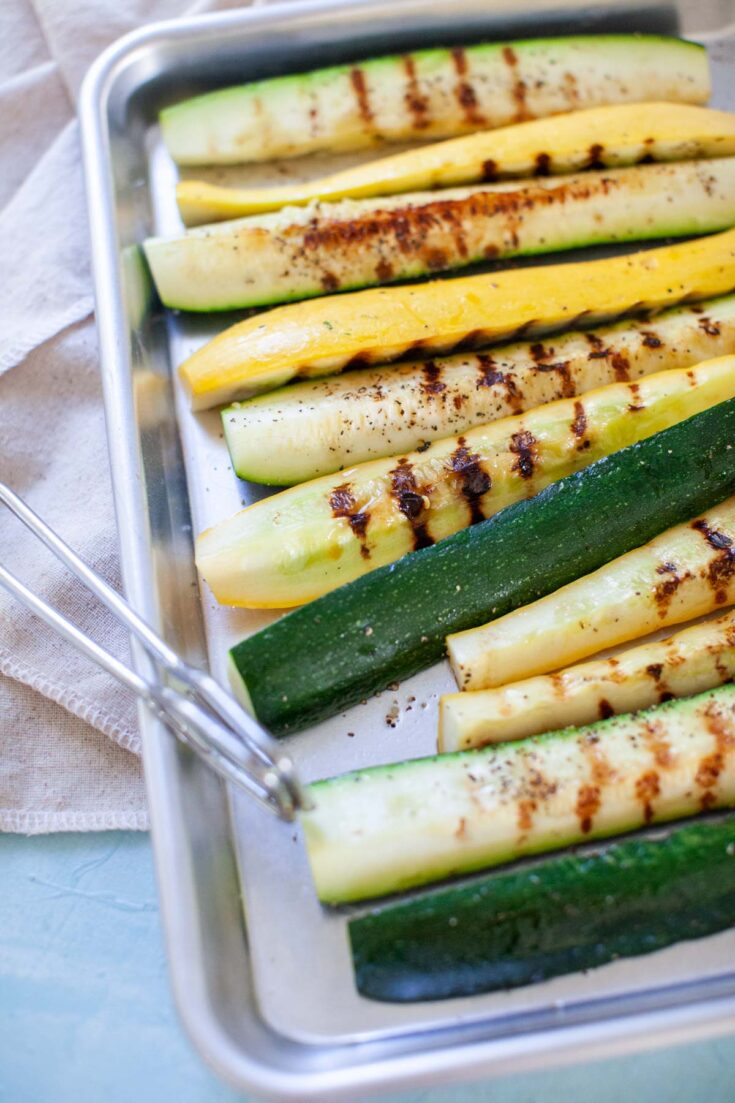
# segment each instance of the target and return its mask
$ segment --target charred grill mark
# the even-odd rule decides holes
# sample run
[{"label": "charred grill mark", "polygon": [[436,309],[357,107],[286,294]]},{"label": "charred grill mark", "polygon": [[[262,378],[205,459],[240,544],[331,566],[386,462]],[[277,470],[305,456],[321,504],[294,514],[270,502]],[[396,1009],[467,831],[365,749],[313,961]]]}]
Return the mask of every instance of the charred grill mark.
[{"label": "charred grill mark", "polygon": [[364,73],[359,67],[355,67],[350,72],[350,80],[357,104],[360,116],[366,128],[373,129],[374,115],[369,99],[369,95]]},{"label": "charred grill mark", "polygon": [[580,99],[576,76],[570,71],[563,73],[562,82],[563,91],[570,105],[574,106],[578,105]]},{"label": "charred grill mark", "polygon": [[486,182],[495,182],[498,178],[498,165],[496,161],[492,159],[486,159],[482,165],[482,179]]},{"label": "charred grill mark", "polygon": [[580,823],[580,829],[583,834],[588,834],[591,830],[594,817],[601,805],[601,797],[600,790],[596,785],[581,785],[578,793],[575,811]]},{"label": "charred grill mark", "polygon": [[636,412],[645,409],[645,404],[640,401],[640,385],[634,382],[629,384],[628,388],[630,392],[631,398],[628,408],[631,412]]},{"label": "charred grill mark", "polygon": [[486,124],[487,120],[479,109],[476,93],[474,88],[470,81],[466,79],[468,71],[467,59],[465,52],[462,48],[456,48],[452,50],[453,63],[458,77],[458,81],[455,87],[455,95],[468,124],[474,127],[480,127]]},{"label": "charred grill mark", "polygon": [[335,518],[345,518],[348,522],[353,533],[360,543],[360,553],[363,559],[370,559],[370,550],[366,540],[367,529],[370,517],[370,513],[357,510],[356,500],[349,484],[345,483],[333,489],[329,497],[329,504]]},{"label": "charred grill mark", "polygon": [[602,340],[599,336],[591,332],[586,332],[584,336],[591,347],[588,356],[588,360],[599,359],[606,359],[608,355],[608,350],[606,349]]},{"label": "charred grill mark", "polygon": [[717,751],[707,756],[703,757],[700,761],[695,778],[696,783],[703,789],[712,789],[716,784],[719,776],[724,766],[724,758],[721,752]]},{"label": "charred grill mark", "polygon": [[427,530],[424,518],[426,510],[426,500],[417,485],[412,465],[404,456],[398,462],[397,466],[390,471],[391,481],[391,493],[399,510],[407,520],[412,529],[415,550],[429,546],[434,542]]},{"label": "charred grill mark", "polygon": [[611,364],[617,381],[625,382],[629,380],[630,374],[630,362],[624,354],[617,352],[613,352],[611,359]]},{"label": "charred grill mark", "polygon": [[645,727],[645,737],[647,745],[654,759],[656,766],[663,770],[669,768],[673,762],[672,749],[665,737],[663,727],[655,722],[646,722]]},{"label": "charred grill mark", "polygon": [[525,430],[512,434],[509,449],[517,457],[511,469],[517,471],[521,478],[526,479],[531,478],[534,472],[536,459],[535,452],[536,439],[531,432]]},{"label": "charred grill mark", "polygon": [[688,575],[680,575],[675,565],[670,563],[665,563],[656,568],[657,573],[666,576],[663,581],[656,586],[653,591],[653,599],[658,609],[659,618],[664,619],[675,593]]},{"label": "charred grill mark", "polygon": [[320,281],[323,289],[327,292],[333,292],[339,289],[340,283],[339,279],[331,272],[325,271],[321,277]]},{"label": "charred grill mark", "polygon": [[417,77],[414,58],[410,55],[404,55],[403,63],[407,78],[407,82],[404,100],[412,119],[412,125],[414,129],[419,130],[424,129],[430,125],[429,110],[429,100],[421,93]]},{"label": "charred grill mark", "polygon": [[537,804],[535,800],[529,799],[522,799],[518,801],[518,828],[520,833],[525,834],[530,831],[533,825],[533,814],[537,808]]},{"label": "charred grill mark", "polygon": [[644,823],[649,824],[653,818],[653,802],[660,793],[660,778],[657,770],[652,770],[645,773],[638,778],[636,782],[635,791],[636,798],[643,804],[643,819]]},{"label": "charred grill mark", "polygon": [[735,574],[735,550],[732,539],[724,533],[711,528],[703,518],[693,522],[692,527],[703,536],[711,548],[718,553],[707,569],[707,582],[713,591],[716,604],[725,604],[728,599],[728,589]]},{"label": "charred grill mark", "polygon": [[515,104],[515,121],[523,121],[530,117],[527,104],[527,84],[520,76],[518,58],[511,46],[505,46],[502,51],[502,56],[510,72],[512,82],[510,92]]},{"label": "charred grill mark", "polygon": [[662,345],[662,341],[656,334],[651,331],[642,331],[642,345],[651,349],[659,349]]},{"label": "charred grill mark", "polygon": [[721,332],[720,325],[704,315],[698,319],[698,325],[706,335],[713,337],[719,336]]},{"label": "charred grill mark", "polygon": [[382,282],[388,282],[394,277],[394,267],[385,259],[381,257],[376,266],[376,277]]},{"label": "charred grill mark", "polygon": [[535,171],[538,176],[548,176],[551,171],[551,155],[545,152],[539,152],[535,158]]},{"label": "charred grill mark", "polygon": [[596,143],[590,146],[588,152],[588,159],[587,164],[589,169],[599,169],[604,167],[604,164],[602,160],[602,155],[604,151],[604,146],[600,144]]},{"label": "charred grill mark", "polygon": [[585,410],[582,402],[578,400],[574,404],[574,417],[571,424],[571,430],[573,434],[577,439],[577,450],[581,451],[590,447],[590,440],[586,438],[587,424],[587,420]]},{"label": "charred grill mark", "polygon": [[441,381],[442,368],[435,361],[431,360],[421,366],[424,379],[421,384],[421,388],[425,395],[434,396],[446,391],[446,384]]},{"label": "charred grill mark", "polygon": [[542,362],[549,359],[549,352],[542,343],[538,342],[530,345],[530,354],[535,363],[538,365]]},{"label": "charred grill mark", "polygon": [[615,710],[608,700],[601,698],[598,705],[598,714],[601,720],[607,719],[611,717],[615,714]]},{"label": "charred grill mark", "polygon": [[582,742],[582,749],[587,759],[590,770],[590,778],[593,785],[602,791],[614,776],[614,772],[608,760],[603,751],[599,735],[587,735]]},{"label": "charred grill mark", "polygon": [[451,264],[446,254],[443,250],[434,248],[427,251],[424,256],[426,267],[431,271],[437,271],[445,268]]},{"label": "charred grill mark", "polygon": [[490,477],[482,467],[478,455],[470,453],[466,446],[466,440],[462,437],[458,437],[458,446],[450,458],[451,467],[460,479],[461,491],[470,508],[471,523],[474,524],[486,518],[481,506],[481,498],[491,489],[492,481]]},{"label": "charred grill mark", "polygon": [[518,388],[512,373],[497,370],[496,363],[490,355],[483,354],[478,356],[478,371],[477,388],[490,387],[499,384],[503,385],[506,393],[506,400],[509,407],[516,412],[520,412],[523,408],[523,397]]}]

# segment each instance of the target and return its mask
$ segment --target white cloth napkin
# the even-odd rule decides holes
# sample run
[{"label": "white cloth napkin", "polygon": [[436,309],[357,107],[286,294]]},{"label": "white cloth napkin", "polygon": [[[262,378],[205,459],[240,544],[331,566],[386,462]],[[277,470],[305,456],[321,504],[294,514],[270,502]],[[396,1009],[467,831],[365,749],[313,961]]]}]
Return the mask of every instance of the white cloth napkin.
[{"label": "white cloth napkin", "polygon": [[[104,47],[139,24],[183,14],[175,0],[2,0],[0,7],[0,254],[4,276],[0,312],[0,479],[13,488],[108,580],[119,586],[117,550],[98,369],[85,204],[75,100],[86,69]],[[0,830],[26,832],[147,827],[147,816],[134,703],[119,686],[80,657],[5,595],[0,596]],[[0,513],[0,560],[121,658],[128,653],[124,633],[6,512]],[[237,6],[226,1],[191,5],[186,13]]]}]

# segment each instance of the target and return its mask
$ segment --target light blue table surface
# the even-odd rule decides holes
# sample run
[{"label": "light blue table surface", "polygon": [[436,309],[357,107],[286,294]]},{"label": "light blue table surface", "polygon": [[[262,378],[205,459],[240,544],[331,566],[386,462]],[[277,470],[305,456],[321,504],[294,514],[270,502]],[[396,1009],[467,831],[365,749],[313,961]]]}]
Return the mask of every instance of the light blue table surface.
[{"label": "light blue table surface", "polygon": [[[217,1103],[230,1103],[243,1097],[215,1079],[185,1039],[171,1002],[156,898],[149,839],[140,833],[97,834],[27,838],[0,835],[0,1103]],[[615,1060],[485,1082],[474,1086],[451,1086],[391,1098],[395,1103],[551,1103],[616,1103],[634,1098],[636,1103],[729,1103],[735,1102],[735,1037]]]}]

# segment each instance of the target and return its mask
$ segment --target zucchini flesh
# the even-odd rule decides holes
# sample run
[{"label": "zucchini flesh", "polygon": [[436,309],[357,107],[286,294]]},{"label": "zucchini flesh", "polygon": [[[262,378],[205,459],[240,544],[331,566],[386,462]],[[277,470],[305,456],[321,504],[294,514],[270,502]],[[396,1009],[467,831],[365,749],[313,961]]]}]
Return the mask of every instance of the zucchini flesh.
[{"label": "zucchini flesh", "polygon": [[730,113],[681,104],[664,103],[610,105],[528,122],[429,145],[364,164],[309,182],[257,188],[223,187],[196,180],[181,181],[176,188],[180,214],[187,225],[214,222],[296,206],[319,200],[357,199],[536,175],[574,172],[592,167],[614,167],[646,161],[673,161],[735,155],[735,117]]},{"label": "zucchini flesh", "polygon": [[735,355],[676,371],[662,372],[633,383],[613,383],[575,399],[564,399],[430,445],[425,451],[371,462],[303,484],[255,503],[200,535],[197,541],[197,565],[218,601],[227,604],[281,608],[302,604],[418,548],[433,544],[521,499],[528,498],[561,477],[735,395]]},{"label": "zucchini flesh", "polygon": [[446,137],[594,105],[655,100],[704,104],[711,90],[705,49],[677,39],[638,35],[598,35],[426,50],[251,83],[199,96],[162,111],[160,119],[164,140],[173,158],[181,164],[232,163],[291,157],[319,150],[349,150],[366,148],[383,141]]},{"label": "zucchini flesh", "polygon": [[520,987],[572,972],[598,967],[616,959],[637,956],[728,929],[735,923],[735,817],[729,815],[721,820],[682,825],[663,838],[636,838],[613,843],[601,850],[555,857],[530,867],[476,878],[466,884],[439,889],[406,902],[390,905],[350,920],[349,931],[357,989],[364,997],[397,1003],[440,999]]},{"label": "zucchini flesh", "polygon": [[730,498],[695,519],[665,531],[653,540],[534,603],[480,627],[448,637],[447,644],[451,665],[459,686],[464,689],[484,689],[554,670],[613,646],[647,635],[658,629],[693,619],[735,602],[735,498]]},{"label": "zucchini flesh", "polygon": [[226,408],[222,413],[223,428],[235,472],[242,479],[281,486],[297,484],[365,461],[426,448],[426,444],[561,398],[572,397],[617,381],[635,380],[658,371],[687,368],[707,359],[735,352],[735,295],[689,307],[681,307],[635,322],[630,320],[592,331],[567,333],[547,343],[522,342],[478,354],[467,353],[436,360],[354,371],[335,377],[298,383]]},{"label": "zucchini flesh", "polygon": [[313,808],[301,817],[312,874],[319,898],[326,903],[341,903],[392,893],[463,872],[469,872],[590,839],[613,836],[655,822],[663,822],[735,804],[735,687],[723,686],[696,697],[673,701],[631,716],[614,717],[583,728],[572,728],[493,747],[359,770],[308,786]]},{"label": "zucchini flesh", "polygon": [[688,628],[666,639],[626,650],[611,658],[575,665],[552,675],[542,675],[483,691],[448,694],[440,699],[439,752],[450,752],[528,737],[556,727],[591,723],[602,717],[636,711],[669,699],[698,694],[735,678],[735,613]]},{"label": "zucchini flesh", "polygon": [[347,367],[395,359],[411,351],[425,355],[561,329],[582,321],[589,325],[630,312],[658,309],[687,300],[699,300],[732,291],[735,287],[735,230],[635,254],[592,261],[520,269],[334,296],[281,307],[231,326],[188,358],[178,370],[196,410],[273,388],[297,377],[333,374]]},{"label": "zucchini flesh", "polygon": [[467,266],[480,260],[542,254],[590,245],[699,234],[727,228],[735,223],[735,157],[721,159],[629,167],[526,182],[409,194],[401,197],[319,203],[193,230],[180,237],[148,239],[144,248],[160,298],[169,307],[192,310],[263,306],[401,280]]},{"label": "zucchini flesh", "polygon": [[[547,594],[652,538],[657,532],[696,515],[735,490],[735,400],[730,400],[602,460],[485,521],[368,575],[289,614],[236,645],[231,651],[233,687],[250,703],[257,717],[271,730],[281,736],[336,713],[394,681],[399,681],[443,658],[446,634],[482,623]],[[601,532],[598,518],[605,516],[605,529]]]}]

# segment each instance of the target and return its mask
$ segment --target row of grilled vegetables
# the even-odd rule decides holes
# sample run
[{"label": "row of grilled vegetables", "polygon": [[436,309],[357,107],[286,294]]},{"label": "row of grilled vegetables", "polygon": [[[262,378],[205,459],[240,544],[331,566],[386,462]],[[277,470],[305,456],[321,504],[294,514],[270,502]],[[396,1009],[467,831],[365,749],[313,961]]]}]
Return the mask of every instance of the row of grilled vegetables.
[{"label": "row of grilled vegetables", "polygon": [[[735,614],[720,614],[735,601],[735,229],[735,132],[735,116],[698,107],[709,94],[706,54],[691,44],[642,36],[599,36],[425,52],[243,86],[174,106],[161,118],[165,139],[180,164],[233,162],[368,146],[382,140],[463,135],[300,185],[243,190],[184,180],[177,196],[186,223],[216,222],[173,239],[146,242],[146,254],[163,302],[188,310],[215,310],[311,299],[258,314],[224,331],[180,367],[195,410],[219,405],[234,469],[242,478],[288,488],[204,532],[197,542],[197,565],[219,601],[253,608],[302,606],[232,648],[232,681],[245,704],[277,735],[298,731],[448,656],[460,691],[442,698],[437,757],[363,770],[314,784],[303,827],[319,899],[348,903],[735,803]],[[359,990],[381,1000],[437,998],[520,984],[722,929],[735,916],[735,816],[713,825],[680,827],[665,839],[642,839],[443,889],[351,920],[350,934]],[[331,292],[423,276],[477,262],[607,243],[706,233],[711,237],[598,261],[500,271],[333,296]],[[719,611],[720,616],[600,660],[594,655]]]}]

